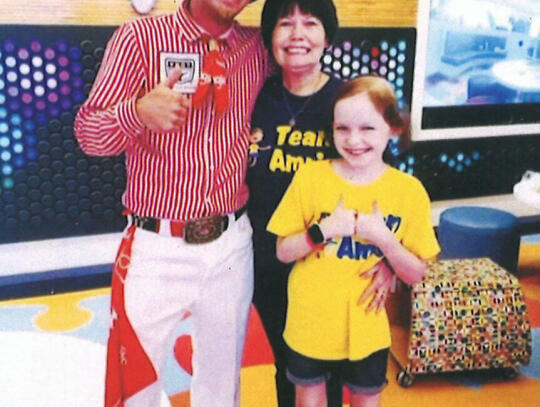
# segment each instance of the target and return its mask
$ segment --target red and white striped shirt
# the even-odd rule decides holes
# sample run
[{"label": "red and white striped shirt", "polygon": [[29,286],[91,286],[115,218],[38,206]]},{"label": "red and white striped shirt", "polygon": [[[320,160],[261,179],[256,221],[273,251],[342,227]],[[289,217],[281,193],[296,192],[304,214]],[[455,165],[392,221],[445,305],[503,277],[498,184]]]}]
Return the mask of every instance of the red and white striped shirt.
[{"label": "red and white striped shirt", "polygon": [[99,156],[125,154],[127,177],[127,184],[123,199],[124,206],[135,214],[165,219],[189,219],[233,212],[245,204],[249,195],[244,181],[247,161],[250,118],[256,97],[264,81],[267,69],[267,59],[258,28],[243,27],[235,23],[218,44],[218,50],[226,61],[229,107],[222,115],[215,114],[211,96],[203,107],[190,109],[185,126],[177,132],[157,133],[146,129],[136,113],[135,104],[138,97],[154,88],[160,81],[160,52],[196,53],[202,56],[208,51],[208,36],[193,20],[183,4],[176,13],[158,17],[142,18],[120,26],[109,41],[100,70],[88,99],[79,110],[75,122],[75,134],[81,147],[87,154]]}]

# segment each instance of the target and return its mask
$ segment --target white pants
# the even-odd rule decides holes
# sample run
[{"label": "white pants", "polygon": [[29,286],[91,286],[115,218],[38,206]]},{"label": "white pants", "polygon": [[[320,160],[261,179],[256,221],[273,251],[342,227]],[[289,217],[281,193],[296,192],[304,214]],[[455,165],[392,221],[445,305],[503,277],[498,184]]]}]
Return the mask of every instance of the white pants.
[{"label": "white pants", "polygon": [[182,238],[159,235],[142,229],[136,229],[132,249],[131,261],[125,282],[125,303],[126,313],[135,332],[158,374],[158,381],[131,397],[126,403],[126,407],[160,407],[161,382],[167,354],[173,351],[169,346],[175,327],[187,312],[191,312],[193,323],[192,341],[193,345],[193,375],[191,385],[191,407],[239,407],[239,377],[249,309],[252,297],[253,279],[252,229],[246,214],[236,221],[230,220],[228,230],[215,241],[204,244],[187,244]]}]

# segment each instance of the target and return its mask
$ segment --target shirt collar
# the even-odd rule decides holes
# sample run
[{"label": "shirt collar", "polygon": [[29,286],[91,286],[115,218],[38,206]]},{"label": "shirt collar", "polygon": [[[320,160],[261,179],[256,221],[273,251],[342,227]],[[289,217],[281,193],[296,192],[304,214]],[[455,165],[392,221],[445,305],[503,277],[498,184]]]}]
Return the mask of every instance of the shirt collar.
[{"label": "shirt collar", "polygon": [[[187,41],[194,42],[204,38],[208,38],[210,36],[192,17],[187,8],[188,0],[184,0],[182,4],[179,7],[175,15],[176,16],[176,20],[179,26],[179,35],[184,36]],[[240,35],[238,31],[239,26],[237,22],[233,21],[231,27],[217,39],[221,41],[230,48],[234,48],[240,38]]]}]

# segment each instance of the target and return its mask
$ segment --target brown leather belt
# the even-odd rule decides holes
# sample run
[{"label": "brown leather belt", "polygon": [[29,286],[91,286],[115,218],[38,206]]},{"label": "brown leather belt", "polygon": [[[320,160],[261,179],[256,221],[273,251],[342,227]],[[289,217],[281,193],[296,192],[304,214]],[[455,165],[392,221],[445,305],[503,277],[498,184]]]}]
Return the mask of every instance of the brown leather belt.
[{"label": "brown leather belt", "polygon": [[220,237],[222,233],[226,231],[230,223],[229,216],[233,217],[236,222],[246,211],[246,205],[230,215],[219,215],[188,220],[187,221],[171,220],[165,221],[157,218],[143,217],[133,214],[129,214],[128,217],[133,225],[142,229],[154,232],[159,233],[164,223],[167,222],[170,228],[170,236],[185,238],[186,243],[197,244],[208,243]]}]

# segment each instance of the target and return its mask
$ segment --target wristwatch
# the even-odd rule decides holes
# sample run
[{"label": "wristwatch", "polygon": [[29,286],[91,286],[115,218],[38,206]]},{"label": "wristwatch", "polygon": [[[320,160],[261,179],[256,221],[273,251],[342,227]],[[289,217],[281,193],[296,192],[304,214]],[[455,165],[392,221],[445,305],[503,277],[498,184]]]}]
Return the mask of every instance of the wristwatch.
[{"label": "wristwatch", "polygon": [[315,223],[309,227],[307,231],[309,237],[314,244],[317,245],[321,244],[325,242],[325,239],[321,229],[318,223]]}]

